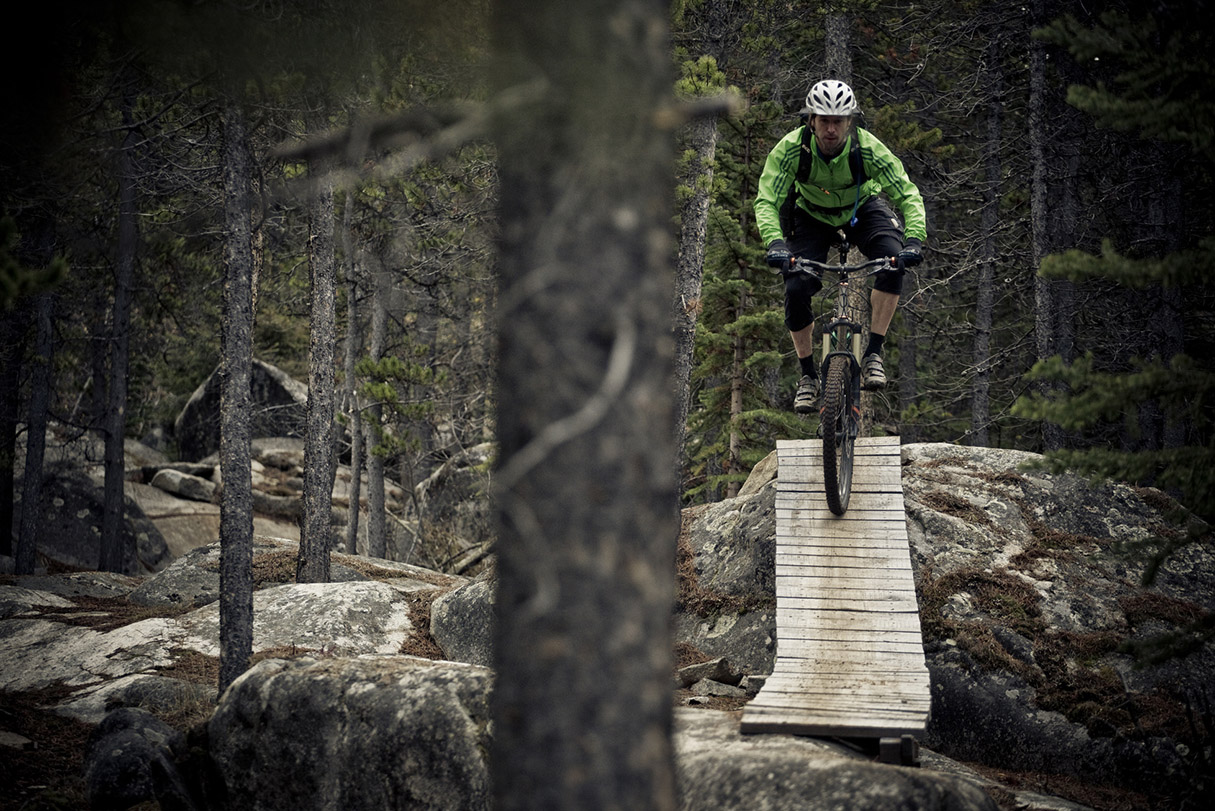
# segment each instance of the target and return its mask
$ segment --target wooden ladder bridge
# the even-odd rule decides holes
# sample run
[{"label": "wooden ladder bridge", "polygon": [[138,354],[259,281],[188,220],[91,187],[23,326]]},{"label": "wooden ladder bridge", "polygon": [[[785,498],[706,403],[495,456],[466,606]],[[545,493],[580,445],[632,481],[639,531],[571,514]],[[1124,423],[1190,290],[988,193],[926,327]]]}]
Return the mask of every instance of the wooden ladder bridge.
[{"label": "wooden ladder bridge", "polygon": [[827,509],[822,478],[822,440],[783,440],[777,442],[776,549],[775,575],[777,635],[776,667],[757,696],[743,709],[742,733],[780,733],[855,739],[878,739],[880,761],[918,764],[918,739],[925,732],[931,699],[906,529],[899,437],[857,439],[851,499],[846,515],[836,516]]}]

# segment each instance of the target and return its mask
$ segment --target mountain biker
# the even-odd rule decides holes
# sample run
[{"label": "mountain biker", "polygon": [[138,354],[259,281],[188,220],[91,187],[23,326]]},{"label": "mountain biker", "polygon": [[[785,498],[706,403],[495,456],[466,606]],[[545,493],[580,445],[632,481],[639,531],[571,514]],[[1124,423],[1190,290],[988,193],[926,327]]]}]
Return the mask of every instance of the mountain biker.
[{"label": "mountain biker", "polygon": [[[871,337],[862,358],[863,386],[869,390],[883,389],[886,382],[881,350],[901,292],[904,269],[922,262],[921,248],[926,237],[926,215],[922,195],[908,177],[900,160],[869,131],[853,126],[853,117],[859,110],[852,91],[844,82],[828,79],[812,86],[802,116],[807,123],[784,136],[769,153],[759,181],[754,207],[768,265],[787,272],[794,256],[823,262],[839,230],[868,257],[891,256],[898,264],[876,274],[871,295]],[[813,354],[813,317],[810,300],[822,287],[821,281],[803,273],[785,274],[785,325],[789,329],[802,372],[794,399],[794,412],[809,413],[815,409],[819,391],[818,371]],[[905,232],[889,205],[877,195],[882,191],[898,206],[906,226]],[[811,162],[801,170],[806,182],[798,182],[799,160]],[[863,170],[858,176],[852,169],[863,160]]]}]

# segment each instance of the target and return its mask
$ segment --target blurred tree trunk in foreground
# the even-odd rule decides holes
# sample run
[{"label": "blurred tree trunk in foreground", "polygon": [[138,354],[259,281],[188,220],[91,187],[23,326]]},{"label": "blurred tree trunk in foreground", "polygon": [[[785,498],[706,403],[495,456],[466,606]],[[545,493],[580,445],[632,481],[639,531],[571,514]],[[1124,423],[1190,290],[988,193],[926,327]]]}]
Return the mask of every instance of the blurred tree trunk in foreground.
[{"label": "blurred tree trunk in foreground", "polygon": [[[527,87],[540,97],[507,111],[495,127],[500,149],[502,238],[498,428],[502,451],[494,482],[499,523],[493,762],[495,806],[505,809],[674,809],[676,800],[671,745],[670,623],[678,517],[674,480],[673,348],[669,309],[674,291],[669,230],[673,176],[670,134],[656,129],[656,115],[672,91],[665,3],[530,1],[497,7],[493,27],[499,89]],[[603,690],[604,684],[629,684],[629,691]]]}]

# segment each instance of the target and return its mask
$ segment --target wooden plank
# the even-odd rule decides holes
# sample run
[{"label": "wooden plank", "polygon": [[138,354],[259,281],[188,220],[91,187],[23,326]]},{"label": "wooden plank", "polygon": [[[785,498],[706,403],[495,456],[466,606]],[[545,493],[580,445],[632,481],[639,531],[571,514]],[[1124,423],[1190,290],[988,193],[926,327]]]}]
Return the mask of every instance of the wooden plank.
[{"label": "wooden plank", "polygon": [[[901,567],[905,564],[911,564],[908,549],[892,546],[898,539],[892,538],[887,542],[892,545],[884,549],[870,547],[856,548],[831,546],[822,542],[833,539],[825,538],[810,539],[812,544],[800,544],[794,539],[782,538],[778,532],[776,539],[776,565],[812,566],[836,562],[843,566],[862,566],[872,561],[874,566],[891,567],[897,563]],[[855,561],[865,561],[865,564],[859,564]]]},{"label": "wooden plank", "polygon": [[[778,458],[777,482],[814,481],[821,481],[823,467],[821,454],[788,457],[783,454]],[[857,455],[853,461],[854,478],[860,475],[872,475],[895,484],[900,483],[902,472],[895,455]]]},{"label": "wooden plank", "polygon": [[852,714],[844,716],[794,712],[787,709],[767,710],[763,708],[744,709],[741,727],[742,733],[781,733],[828,737],[846,737],[867,738],[898,737],[902,735],[923,735],[927,722],[862,717]]},{"label": "wooden plank", "polygon": [[778,532],[805,534],[847,532],[851,538],[863,538],[864,526],[875,525],[875,529],[896,530],[900,527],[906,528],[906,513],[886,506],[861,505],[854,510],[851,503],[847,512],[840,516],[830,512],[826,505],[824,495],[822,502],[817,496],[804,503],[788,506],[776,504],[775,511]]},{"label": "wooden plank", "polygon": [[[909,678],[907,674],[901,673],[893,677],[874,678],[867,680],[858,676],[814,679],[804,678],[778,677],[775,673],[764,686],[766,691],[771,686],[771,692],[779,692],[804,691],[810,693],[821,692],[894,695],[901,697],[924,698],[927,702],[929,694],[922,688],[927,685],[927,676],[921,679]],[[823,685],[835,685],[828,691]],[[756,699],[762,701],[762,695]]]},{"label": "wooden plank", "polygon": [[[788,466],[781,462],[783,473],[777,473],[776,488],[778,493],[785,493],[807,491],[822,491],[824,487],[822,460],[805,460],[794,466]],[[903,492],[901,474],[880,464],[880,460],[870,459],[863,462],[859,460],[854,461],[852,483],[853,487],[863,486],[867,489],[894,492]]]},{"label": "wooden plank", "polygon": [[816,700],[820,697],[827,699],[836,698],[860,701],[870,700],[879,701],[891,700],[903,706],[920,705],[931,705],[931,698],[925,698],[923,689],[905,689],[900,691],[879,687],[860,686],[849,690],[834,690],[822,689],[814,685],[799,683],[779,683],[765,684],[765,694],[755,699],[759,706],[766,706],[771,698],[778,695],[805,696],[810,700]]},{"label": "wooden plank", "polygon": [[787,589],[794,589],[806,594],[817,594],[829,589],[850,592],[887,591],[885,590],[914,591],[913,585],[908,581],[906,569],[898,568],[875,567],[871,569],[833,566],[816,569],[812,567],[787,565],[784,572],[778,571],[775,578],[778,588],[783,585]]},{"label": "wooden plank", "polygon": [[860,537],[858,524],[876,524],[890,528],[906,527],[906,512],[889,506],[861,505],[854,510],[851,503],[847,512],[840,516],[830,512],[825,503],[825,497],[813,496],[809,500],[790,505],[776,504],[774,510],[778,529],[788,532],[800,529],[804,531],[820,530],[825,532],[845,530],[853,537]]},{"label": "wooden plank", "polygon": [[829,630],[843,628],[861,627],[868,631],[903,631],[920,633],[920,628],[918,614],[907,613],[891,614],[884,612],[874,612],[860,620],[852,620],[850,625],[833,625],[831,619],[834,612],[806,612],[777,605],[777,639],[782,638],[782,629],[788,629],[790,633],[803,629]]},{"label": "wooden plank", "polygon": [[788,650],[787,646],[780,651],[783,658],[808,675],[825,675],[817,673],[821,669],[831,668],[836,670],[851,668],[853,674],[870,672],[893,673],[911,676],[919,672],[914,657],[924,658],[922,653],[892,653],[861,651],[851,651],[841,648],[829,651]]},{"label": "wooden plank", "polygon": [[[858,455],[885,454],[897,456],[901,456],[901,438],[896,436],[889,437],[859,437],[856,442]],[[777,440],[776,445],[779,460],[785,456],[793,456],[815,454],[821,454],[823,445],[821,438],[793,440]]]},{"label": "wooden plank", "polygon": [[[788,603],[783,607],[805,610],[847,610],[861,612],[900,612],[915,613],[917,606],[916,601],[913,596],[901,599],[881,600],[849,600],[846,605],[837,600],[827,600],[808,597],[787,597]],[[862,624],[865,619],[861,618]]]},{"label": "wooden plank", "polygon": [[[781,694],[770,697],[762,702],[757,699],[745,707],[744,711],[753,709],[759,711],[785,710],[791,713],[812,713],[825,716],[836,716],[866,718],[871,723],[880,718],[888,721],[901,722],[923,723],[929,706],[911,703],[902,703],[896,700],[878,704],[876,698],[870,697],[877,705],[868,708],[864,707],[861,699],[850,703],[837,696],[825,696],[818,700],[799,700],[800,696]],[[842,702],[835,706],[834,701]]]},{"label": "wooden plank", "polygon": [[783,693],[804,692],[809,694],[826,693],[842,695],[850,694],[883,695],[919,700],[930,701],[930,695],[925,688],[928,683],[926,674],[900,673],[866,681],[862,676],[822,678],[784,678],[770,677],[770,683],[765,683],[764,690]]},{"label": "wooden plank", "polygon": [[869,566],[905,570],[910,575],[910,556],[906,549],[895,546],[897,539],[891,539],[882,544],[863,547],[846,547],[832,546],[825,542],[833,539],[811,539],[813,545],[795,546],[793,540],[777,536],[776,550],[776,566],[812,567],[818,565],[864,568]]},{"label": "wooden plank", "polygon": [[801,657],[811,651],[821,651],[825,652],[837,649],[861,652],[887,654],[902,654],[923,657],[923,645],[913,641],[888,641],[872,639],[859,639],[851,634],[833,639],[820,636],[799,636],[791,634],[786,634],[778,637],[778,646],[782,655]]},{"label": "wooden plank", "polygon": [[[877,603],[882,605],[907,601],[915,602],[915,591],[913,587],[897,588],[893,583],[883,588],[855,589],[818,585],[809,582],[805,579],[776,578],[776,597],[779,602],[783,596],[795,600],[804,599],[839,603],[841,609],[847,609],[858,604]],[[798,603],[793,603],[790,607],[797,607]]]},{"label": "wooden plank", "polygon": [[825,722],[840,723],[850,725],[881,726],[925,725],[927,720],[924,708],[896,705],[867,709],[854,705],[842,707],[838,710],[827,704],[800,704],[793,700],[784,700],[773,704],[757,704],[753,702],[744,708],[744,716],[788,717],[800,723]]},{"label": "wooden plank", "polygon": [[931,700],[924,691],[907,689],[900,691],[877,687],[867,687],[863,686],[847,690],[832,690],[813,685],[791,683],[775,683],[770,686],[766,684],[764,696],[755,698],[759,706],[771,705],[774,701],[786,701],[801,696],[806,697],[807,703],[837,699],[844,703],[869,701],[884,702],[902,707],[919,706],[930,706]]},{"label": "wooden plank", "polygon": [[909,645],[914,645],[923,648],[919,627],[897,628],[876,628],[845,626],[825,626],[821,622],[817,628],[807,623],[787,626],[780,629],[779,640],[807,640],[818,639],[829,641],[843,637],[858,645],[875,643]]},{"label": "wooden plank", "polygon": [[925,704],[907,700],[886,699],[876,696],[860,696],[850,700],[846,696],[828,695],[811,697],[803,694],[773,694],[756,707],[760,709],[777,709],[781,708],[826,714],[830,713],[841,715],[856,713],[914,722],[919,721],[929,707]]},{"label": "wooden plank", "polygon": [[886,554],[890,550],[874,549],[864,549],[856,552],[872,554],[873,559],[862,554],[844,555],[823,555],[813,558],[808,555],[777,555],[777,580],[783,576],[797,579],[814,578],[846,584],[867,579],[882,581],[914,582],[910,560]]},{"label": "wooden plank", "polygon": [[[795,534],[799,528],[800,521],[789,526],[778,526],[775,536],[778,550],[787,551],[797,551],[810,552],[823,549],[844,552],[853,549],[886,548],[909,557],[905,525],[888,522],[854,520],[850,522],[826,526],[816,525],[806,522],[806,529],[799,534]],[[852,535],[852,531],[856,531],[858,535]]]}]

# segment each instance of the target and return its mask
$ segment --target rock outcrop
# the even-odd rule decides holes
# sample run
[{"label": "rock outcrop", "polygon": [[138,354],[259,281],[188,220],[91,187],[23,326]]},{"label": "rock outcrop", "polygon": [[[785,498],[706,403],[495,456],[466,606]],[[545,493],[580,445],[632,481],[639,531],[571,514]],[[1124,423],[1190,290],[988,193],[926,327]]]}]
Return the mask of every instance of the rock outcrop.
[{"label": "rock outcrop", "polygon": [[123,708],[108,715],[95,730],[85,765],[85,776],[91,809],[125,809],[146,802],[156,803],[158,808],[196,809],[194,795],[188,787],[179,767],[187,758],[187,747],[184,735],[149,713],[138,709]]},{"label": "rock outcrop", "polygon": [[[774,465],[766,459],[735,499],[687,510],[679,549],[680,593],[674,624],[680,657],[675,739],[680,790],[686,809],[739,808],[915,808],[990,809],[996,795],[1004,807],[1077,808],[1063,801],[1006,790],[956,762],[961,759],[1004,769],[1049,772],[1166,797],[1184,797],[1211,770],[1210,746],[1193,720],[1215,701],[1211,644],[1194,637],[1188,657],[1137,667],[1132,648],[1210,615],[1215,569],[1209,546],[1188,546],[1169,560],[1151,588],[1139,583],[1156,537],[1177,538],[1187,529],[1169,498],[1155,491],[1029,469],[1034,455],[937,445],[905,446],[902,482],[934,701],[922,770],[878,765],[864,751],[828,742],[778,735],[739,736],[737,714],[707,708],[741,706],[763,680],[779,642],[774,616]],[[335,584],[293,585],[295,541],[258,537],[255,549],[255,664],[220,701],[207,731],[218,772],[182,774],[198,808],[223,793],[243,807],[475,808],[487,803],[485,757],[493,601],[492,570],[472,581],[401,564],[334,554]],[[167,717],[183,705],[212,706],[218,638],[218,544],[211,543],[184,555],[154,577],[87,573],[0,579],[0,689],[11,695],[34,690],[61,713],[96,724],[116,709],[142,707]],[[120,715],[111,730],[163,769],[182,762],[161,732],[131,733]],[[98,778],[97,796],[166,800],[180,781],[158,784],[138,769],[134,791]],[[406,651],[463,662],[419,660]]]},{"label": "rock outcrop", "polygon": [[[1180,538],[1188,529],[1169,516],[1177,505],[1160,492],[1033,469],[1040,456],[1023,452],[929,444],[903,447],[903,486],[927,658],[933,685],[933,706],[926,744],[955,758],[1018,769],[1052,771],[1139,789],[1177,789],[1210,764],[1202,753],[1201,731],[1187,726],[1193,708],[1215,705],[1215,652],[1209,642],[1169,663],[1141,668],[1129,649],[1163,634],[1183,632],[1187,623],[1209,614],[1215,589],[1215,558],[1209,545],[1191,545],[1169,559],[1151,588],[1139,584],[1151,553],[1163,539]],[[739,497],[687,511],[681,552],[685,576],[676,628],[681,640],[764,673],[771,669],[770,639],[779,645],[770,605],[775,467],[758,466]]]},{"label": "rock outcrop", "polygon": [[[40,517],[38,553],[44,558],[72,568],[93,569],[99,566],[101,529],[104,506],[103,490],[99,483],[81,470],[49,470],[44,478],[38,512]],[[123,574],[145,574],[160,571],[172,558],[165,538],[133,499],[126,497],[122,532],[128,553],[123,563]],[[18,501],[18,512],[27,506]]]},{"label": "rock outcrop", "polygon": [[208,725],[209,749],[230,807],[306,811],[310,809],[447,809],[451,811],[472,811],[490,808],[488,763],[490,671],[474,666],[412,658],[367,656],[349,659],[264,660],[234,682]]},{"label": "rock outcrop", "polygon": [[[302,437],[306,416],[307,387],[276,366],[254,359],[251,371],[251,435],[255,437]],[[219,446],[220,377],[218,367],[194,392],[176,420],[174,428],[180,459],[187,461],[197,461],[217,451]]]}]

